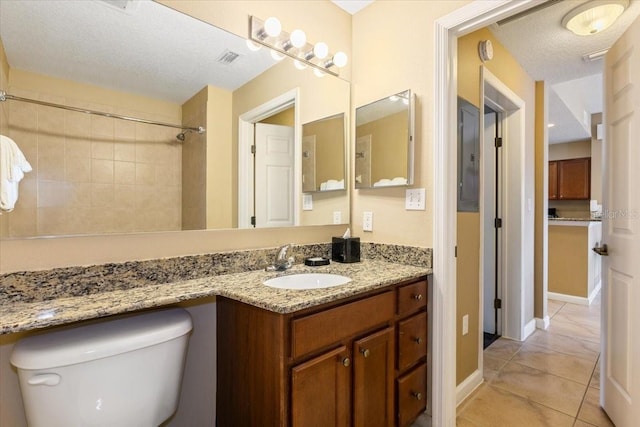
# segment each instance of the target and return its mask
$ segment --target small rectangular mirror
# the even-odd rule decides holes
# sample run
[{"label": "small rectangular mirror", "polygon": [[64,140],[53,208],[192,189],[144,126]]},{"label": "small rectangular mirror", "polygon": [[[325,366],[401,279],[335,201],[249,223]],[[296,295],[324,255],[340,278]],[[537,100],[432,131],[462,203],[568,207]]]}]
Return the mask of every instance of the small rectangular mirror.
[{"label": "small rectangular mirror", "polygon": [[345,128],[344,113],[335,115],[302,125],[302,185],[304,193],[345,190]]},{"label": "small rectangular mirror", "polygon": [[362,106],[356,109],[355,182],[355,189],[404,186],[413,184],[414,140],[414,119],[415,99],[410,89]]}]

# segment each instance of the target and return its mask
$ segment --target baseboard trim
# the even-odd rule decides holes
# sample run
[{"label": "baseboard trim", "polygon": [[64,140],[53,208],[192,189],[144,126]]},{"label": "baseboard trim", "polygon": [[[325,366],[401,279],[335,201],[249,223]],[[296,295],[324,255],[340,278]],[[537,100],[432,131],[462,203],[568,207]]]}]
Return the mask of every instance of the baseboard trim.
[{"label": "baseboard trim", "polygon": [[522,341],[524,341],[535,331],[536,327],[536,321],[537,320],[533,319],[526,324],[525,325],[523,329],[523,336],[521,340]]},{"label": "baseboard trim", "polygon": [[548,292],[547,295],[549,299],[576,304],[580,305],[584,305],[586,306],[590,305],[589,298],[557,293],[553,292]]},{"label": "baseboard trim", "polygon": [[461,383],[456,387],[456,406],[462,402],[475,390],[482,384],[483,380],[483,375],[482,371],[477,369],[470,375]]},{"label": "baseboard trim", "polygon": [[588,305],[592,305],[591,304],[601,290],[601,281],[598,281],[598,282],[591,293],[590,294],[588,298]]},{"label": "baseboard trim", "polygon": [[548,327],[550,323],[550,319],[548,315],[543,318],[535,318],[535,325],[537,329],[541,329],[546,330]]}]

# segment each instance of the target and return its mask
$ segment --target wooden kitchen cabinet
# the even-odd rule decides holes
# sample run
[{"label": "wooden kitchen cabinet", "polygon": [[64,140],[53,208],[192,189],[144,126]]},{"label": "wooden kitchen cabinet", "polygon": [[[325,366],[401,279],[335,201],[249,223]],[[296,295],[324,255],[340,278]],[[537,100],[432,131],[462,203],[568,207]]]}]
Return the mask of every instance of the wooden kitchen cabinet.
[{"label": "wooden kitchen cabinet", "polygon": [[[413,421],[426,407],[426,385],[427,277],[417,280],[404,282],[358,296],[289,314],[280,314],[222,297],[217,299],[217,426],[378,426],[382,427],[403,426]],[[396,360],[403,358],[402,367]]]},{"label": "wooden kitchen cabinet", "polygon": [[549,188],[548,193],[548,198],[551,200],[558,200],[558,161],[550,161],[548,169],[548,184]]},{"label": "wooden kitchen cabinet", "polygon": [[591,159],[587,157],[574,159],[560,160],[549,162],[549,200],[590,200],[591,164]]}]

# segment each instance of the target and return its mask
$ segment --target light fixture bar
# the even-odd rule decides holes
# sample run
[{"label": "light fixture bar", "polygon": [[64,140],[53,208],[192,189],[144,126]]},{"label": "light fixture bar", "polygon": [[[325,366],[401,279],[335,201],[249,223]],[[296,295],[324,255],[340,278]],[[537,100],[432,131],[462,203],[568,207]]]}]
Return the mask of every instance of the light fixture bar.
[{"label": "light fixture bar", "polygon": [[591,62],[603,59],[609,49],[607,48],[601,50],[588,53],[582,56],[582,59],[586,62]]},{"label": "light fixture bar", "polygon": [[[332,68],[337,68],[334,63],[332,54],[327,55],[327,59],[319,59],[314,55],[308,53],[313,51],[314,45],[308,42],[299,49],[291,45],[291,35],[283,29],[278,36],[265,36],[265,32],[264,28],[265,22],[254,16],[250,16],[249,23],[249,39],[253,42],[287,56],[301,63],[314,68],[324,73],[339,77],[339,72]],[[329,66],[324,65],[330,61]]]}]

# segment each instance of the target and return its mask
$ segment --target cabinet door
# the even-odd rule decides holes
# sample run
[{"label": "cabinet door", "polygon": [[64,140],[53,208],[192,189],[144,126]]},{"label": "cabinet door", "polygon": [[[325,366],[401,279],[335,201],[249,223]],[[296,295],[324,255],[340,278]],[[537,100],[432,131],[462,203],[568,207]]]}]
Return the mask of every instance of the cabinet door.
[{"label": "cabinet door", "polygon": [[353,385],[354,401],[354,427],[360,427],[393,426],[394,422],[394,328],[390,327],[354,342],[353,356],[354,360],[354,381]]},{"label": "cabinet door", "polygon": [[548,186],[549,184],[548,197],[549,199],[554,200],[558,199],[558,161],[550,161],[548,171]]},{"label": "cabinet door", "polygon": [[575,159],[565,160],[558,162],[558,198],[564,200],[585,200],[590,198],[590,158],[581,158]]},{"label": "cabinet door", "polygon": [[350,384],[351,360],[346,347],[342,346],[302,364],[292,368],[291,383],[291,402],[292,426],[301,427],[350,426]]}]

